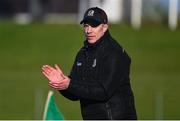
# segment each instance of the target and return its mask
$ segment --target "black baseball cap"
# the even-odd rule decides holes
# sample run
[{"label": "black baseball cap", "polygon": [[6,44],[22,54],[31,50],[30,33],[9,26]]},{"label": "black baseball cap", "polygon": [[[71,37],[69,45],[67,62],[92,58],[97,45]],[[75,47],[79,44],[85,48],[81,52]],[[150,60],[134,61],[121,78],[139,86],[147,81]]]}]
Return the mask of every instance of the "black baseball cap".
[{"label": "black baseball cap", "polygon": [[95,27],[103,23],[103,24],[107,24],[108,22],[107,13],[106,15],[105,11],[100,8],[96,7],[91,7],[93,8],[89,8],[85,13],[83,19],[80,23],[80,24],[84,24],[87,23],[94,27]]}]

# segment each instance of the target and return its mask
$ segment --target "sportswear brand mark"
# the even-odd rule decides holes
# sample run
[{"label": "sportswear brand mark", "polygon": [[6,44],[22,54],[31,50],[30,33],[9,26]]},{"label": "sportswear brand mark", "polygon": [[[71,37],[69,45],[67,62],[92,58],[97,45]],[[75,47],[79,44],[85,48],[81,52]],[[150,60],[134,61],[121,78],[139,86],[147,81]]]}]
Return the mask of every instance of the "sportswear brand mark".
[{"label": "sportswear brand mark", "polygon": [[81,66],[83,64],[81,62],[77,62],[77,66]]},{"label": "sportswear brand mark", "polygon": [[94,59],[92,67],[95,67],[96,65],[96,59]]},{"label": "sportswear brand mark", "polygon": [[90,10],[88,13],[88,16],[93,16],[94,14],[94,10]]}]

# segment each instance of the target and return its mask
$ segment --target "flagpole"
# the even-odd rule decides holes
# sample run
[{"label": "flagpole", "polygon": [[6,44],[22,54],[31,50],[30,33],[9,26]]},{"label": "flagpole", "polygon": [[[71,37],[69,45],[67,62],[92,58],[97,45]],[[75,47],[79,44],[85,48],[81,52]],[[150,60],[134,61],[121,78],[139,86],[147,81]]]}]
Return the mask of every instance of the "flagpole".
[{"label": "flagpole", "polygon": [[50,99],[54,92],[50,90],[48,94],[47,101],[46,99],[45,107],[43,115],[43,120],[45,120],[48,108],[48,104],[50,100]]}]

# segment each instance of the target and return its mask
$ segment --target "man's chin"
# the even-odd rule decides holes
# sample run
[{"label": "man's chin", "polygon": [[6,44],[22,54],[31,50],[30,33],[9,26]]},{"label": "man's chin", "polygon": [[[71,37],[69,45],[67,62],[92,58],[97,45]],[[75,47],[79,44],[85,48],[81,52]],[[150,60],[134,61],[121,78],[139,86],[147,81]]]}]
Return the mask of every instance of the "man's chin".
[{"label": "man's chin", "polygon": [[96,40],[90,39],[88,39],[88,43],[92,44],[96,42]]}]

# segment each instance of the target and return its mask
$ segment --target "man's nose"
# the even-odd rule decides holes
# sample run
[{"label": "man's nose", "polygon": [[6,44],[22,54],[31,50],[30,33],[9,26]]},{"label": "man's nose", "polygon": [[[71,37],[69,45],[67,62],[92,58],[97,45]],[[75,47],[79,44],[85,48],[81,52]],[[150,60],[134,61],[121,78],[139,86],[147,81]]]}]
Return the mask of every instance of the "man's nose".
[{"label": "man's nose", "polygon": [[91,33],[92,32],[92,28],[93,27],[89,26],[87,28],[87,33]]}]

